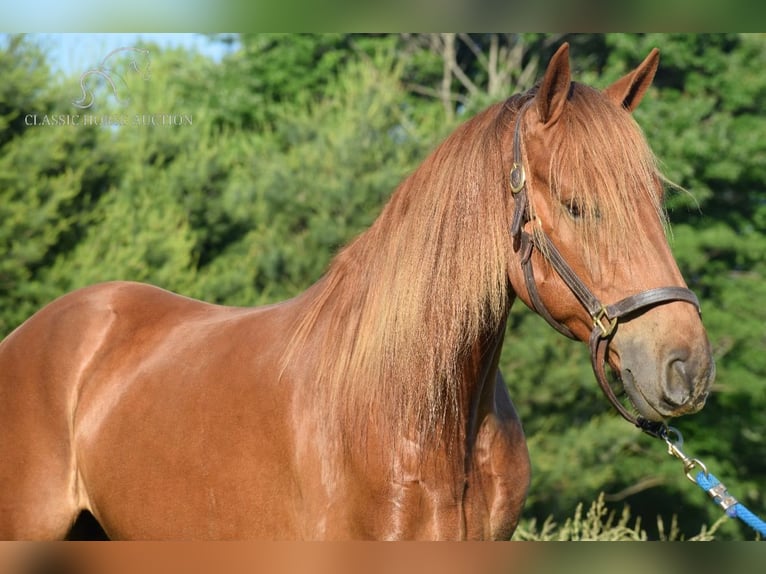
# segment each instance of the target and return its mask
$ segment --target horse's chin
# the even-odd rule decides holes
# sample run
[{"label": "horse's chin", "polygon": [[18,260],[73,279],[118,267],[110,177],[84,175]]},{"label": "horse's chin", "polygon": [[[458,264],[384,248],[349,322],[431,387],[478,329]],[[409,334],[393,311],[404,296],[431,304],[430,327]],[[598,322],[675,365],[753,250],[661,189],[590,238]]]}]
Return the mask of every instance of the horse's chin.
[{"label": "horse's chin", "polygon": [[620,374],[623,387],[634,409],[645,419],[655,422],[664,422],[668,415],[661,412],[653,407],[641,391],[641,387],[636,381],[630,369],[621,369]]}]

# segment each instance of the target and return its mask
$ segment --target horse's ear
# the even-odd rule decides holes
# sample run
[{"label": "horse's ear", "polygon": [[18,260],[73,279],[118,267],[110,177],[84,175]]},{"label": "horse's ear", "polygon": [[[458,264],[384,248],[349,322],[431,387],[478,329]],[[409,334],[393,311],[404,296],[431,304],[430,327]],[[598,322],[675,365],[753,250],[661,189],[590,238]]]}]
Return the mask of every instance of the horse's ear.
[{"label": "horse's ear", "polygon": [[550,60],[543,79],[536,95],[538,116],[543,124],[550,125],[556,122],[564,109],[564,105],[569,95],[571,79],[569,60],[569,43],[563,43]]},{"label": "horse's ear", "polygon": [[659,50],[655,47],[639,66],[634,70],[615,82],[604,90],[605,95],[617,105],[624,108],[629,111],[633,111],[637,107],[653,80],[659,64]]}]

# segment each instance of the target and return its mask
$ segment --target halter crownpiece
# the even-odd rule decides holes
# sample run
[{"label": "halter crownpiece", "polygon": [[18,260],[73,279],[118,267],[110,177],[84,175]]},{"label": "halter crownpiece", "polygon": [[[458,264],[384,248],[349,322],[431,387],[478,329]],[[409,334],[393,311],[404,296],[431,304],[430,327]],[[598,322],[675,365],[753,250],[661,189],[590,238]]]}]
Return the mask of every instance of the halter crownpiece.
[{"label": "halter crownpiece", "polygon": [[700,312],[699,300],[689,288],[675,286],[654,288],[637,293],[610,305],[604,305],[566,261],[548,235],[540,228],[533,235],[522,229],[530,219],[527,185],[522,156],[521,125],[528,103],[518,111],[514,129],[513,163],[509,178],[514,200],[514,212],[510,229],[514,250],[518,252],[529,297],[532,308],[560,333],[572,339],[576,338],[568,327],[554,318],[543,303],[536,286],[532,264],[532,255],[535,247],[549,263],[593,319],[589,345],[592,368],[602,391],[621,416],[651,436],[660,436],[665,426],[663,422],[654,422],[630,413],[616,397],[607,379],[604,368],[606,363],[608,346],[621,319],[663,304],[676,301],[684,301],[691,304]]}]

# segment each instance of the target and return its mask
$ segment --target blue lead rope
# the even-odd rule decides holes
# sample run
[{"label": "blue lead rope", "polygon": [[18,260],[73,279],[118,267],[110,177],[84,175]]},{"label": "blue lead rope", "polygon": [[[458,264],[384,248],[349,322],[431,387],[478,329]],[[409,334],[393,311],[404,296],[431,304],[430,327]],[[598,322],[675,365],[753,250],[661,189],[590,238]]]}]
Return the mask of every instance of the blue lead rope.
[{"label": "blue lead rope", "polygon": [[[688,456],[682,449],[684,441],[679,430],[671,426],[663,426],[658,432],[649,434],[663,440],[667,444],[669,454],[682,461],[686,477],[701,487],[725,512],[727,516],[739,519],[759,533],[761,537],[766,538],[766,523],[748,509],[730,494],[724,485],[713,475],[708,470],[705,464],[699,459]],[[696,476],[691,475],[694,468],[700,469]]]},{"label": "blue lead rope", "polygon": [[712,498],[715,503],[722,507],[727,515],[732,518],[738,518],[757,532],[766,539],[766,523],[728,493],[726,487],[711,473],[703,471],[699,471],[695,478],[696,483]]}]

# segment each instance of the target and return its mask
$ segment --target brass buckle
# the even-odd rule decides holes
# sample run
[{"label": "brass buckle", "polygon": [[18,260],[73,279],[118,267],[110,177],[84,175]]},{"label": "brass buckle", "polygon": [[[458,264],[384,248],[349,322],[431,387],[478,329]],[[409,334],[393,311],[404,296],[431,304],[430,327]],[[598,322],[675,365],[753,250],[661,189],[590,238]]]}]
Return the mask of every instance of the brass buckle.
[{"label": "brass buckle", "polygon": [[[618,319],[617,317],[610,319],[608,315],[606,307],[602,305],[600,309],[596,314],[592,315],[594,327],[598,327],[600,329],[602,338],[610,336],[614,331],[617,325]],[[605,327],[604,320],[607,322]]]},{"label": "brass buckle", "polygon": [[523,165],[514,162],[512,168],[510,172],[510,184],[512,192],[515,194],[521,191],[524,187],[526,179],[525,176],[525,171]]}]

